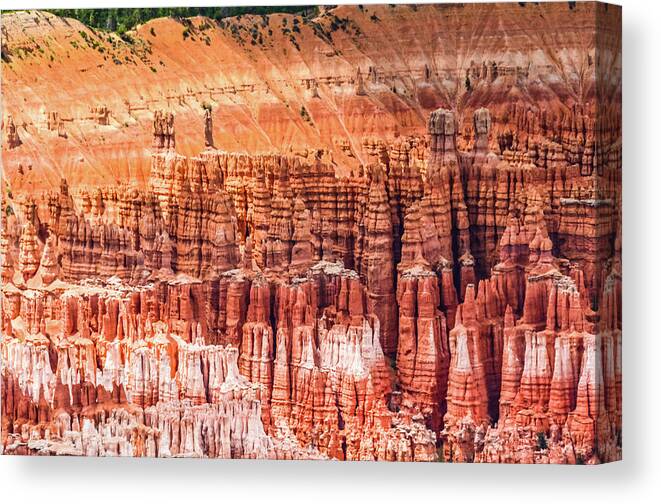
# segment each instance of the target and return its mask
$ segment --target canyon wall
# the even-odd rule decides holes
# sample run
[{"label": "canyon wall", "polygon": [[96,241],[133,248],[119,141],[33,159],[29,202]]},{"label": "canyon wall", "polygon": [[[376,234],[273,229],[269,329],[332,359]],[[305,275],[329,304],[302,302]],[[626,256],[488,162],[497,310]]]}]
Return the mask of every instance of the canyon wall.
[{"label": "canyon wall", "polygon": [[[310,20],[288,15],[250,16],[223,21],[158,19],[137,28],[129,42],[44,13],[16,13],[7,26],[2,68],[17,87],[6,98],[2,228],[2,444],[4,453],[249,458],[593,464],[621,459],[621,289],[621,132],[619,8],[582,4],[467,6],[340,6]],[[54,56],[44,78],[52,90],[30,82],[43,43]],[[64,62],[85,80],[76,93],[66,95],[69,77],[57,72]],[[191,51],[199,51],[199,66],[190,69]],[[518,33],[503,46],[503,33]]]}]

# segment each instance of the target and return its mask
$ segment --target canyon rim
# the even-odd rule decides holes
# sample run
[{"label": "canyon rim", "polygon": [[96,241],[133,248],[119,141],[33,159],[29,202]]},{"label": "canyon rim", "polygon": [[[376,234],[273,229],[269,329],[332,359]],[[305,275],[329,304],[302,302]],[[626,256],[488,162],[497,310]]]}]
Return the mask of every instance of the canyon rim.
[{"label": "canyon rim", "polygon": [[621,7],[597,2],[519,3],[488,4],[350,5],[319,7],[137,9],[2,12],[1,355],[1,452],[6,455],[49,455],[593,464],[622,459]]}]

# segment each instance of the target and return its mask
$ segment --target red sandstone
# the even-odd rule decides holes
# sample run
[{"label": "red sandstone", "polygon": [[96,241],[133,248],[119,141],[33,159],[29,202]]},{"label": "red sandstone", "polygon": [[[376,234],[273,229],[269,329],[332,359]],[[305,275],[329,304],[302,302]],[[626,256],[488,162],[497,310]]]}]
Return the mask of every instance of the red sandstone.
[{"label": "red sandstone", "polygon": [[[238,39],[258,18],[247,16],[210,27],[206,44],[202,18],[190,20],[194,40],[182,42],[179,22],[160,18],[137,28],[134,47],[42,12],[5,15],[7,55],[45,36],[53,38],[53,65],[41,65],[36,51],[3,62],[5,108],[1,223],[2,445],[4,453],[133,456],[546,463],[600,463],[621,458],[621,119],[618,78],[606,101],[593,70],[567,75],[557,69],[556,49],[591,60],[599,48],[578,46],[573,33],[593,33],[595,16],[616,33],[620,11],[591,4],[510,5],[434,7],[341,6],[302,24],[298,50],[280,35],[279,25],[293,15],[268,16],[275,29],[262,48]],[[94,47],[67,48],[81,30],[110,52],[135,60],[135,68],[108,64]],[[329,39],[318,36],[334,15],[350,19],[362,36],[339,30]],[[485,36],[448,48],[433,41],[447,33],[471,34],[477,26]],[[547,47],[521,25],[552,33],[561,47]],[[619,68],[619,46],[610,34],[598,43],[614,49],[613,68]],[[536,66],[519,56],[532,48],[540,53]],[[33,83],[36,71],[53,89]],[[383,33],[399,42],[385,45]],[[482,40],[508,40],[503,46]]]}]

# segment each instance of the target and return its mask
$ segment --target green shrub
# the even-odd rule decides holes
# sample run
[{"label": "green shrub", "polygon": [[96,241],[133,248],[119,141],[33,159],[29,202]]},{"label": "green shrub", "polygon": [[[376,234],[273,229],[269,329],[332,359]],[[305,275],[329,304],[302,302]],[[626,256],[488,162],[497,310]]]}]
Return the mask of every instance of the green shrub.
[{"label": "green shrub", "polygon": [[301,117],[307,122],[311,124],[312,124],[312,120],[305,106],[301,106],[300,112],[299,112]]},{"label": "green shrub", "polygon": [[548,447],[547,440],[545,434],[542,432],[538,432],[537,435],[537,446],[538,450],[546,450]]}]

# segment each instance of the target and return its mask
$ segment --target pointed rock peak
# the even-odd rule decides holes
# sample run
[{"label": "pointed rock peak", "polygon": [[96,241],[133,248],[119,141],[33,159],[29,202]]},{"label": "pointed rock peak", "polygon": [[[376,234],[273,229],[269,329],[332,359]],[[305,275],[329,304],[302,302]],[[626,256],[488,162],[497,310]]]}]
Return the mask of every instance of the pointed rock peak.
[{"label": "pointed rock peak", "polygon": [[530,243],[530,246],[529,244],[531,250],[540,250],[542,246],[543,241],[545,240],[545,234],[541,227],[537,227],[533,239]]},{"label": "pointed rock peak", "polygon": [[213,127],[212,110],[210,105],[204,107],[204,120],[205,126],[204,130],[205,142],[205,147],[210,148],[214,148],[213,133]]},{"label": "pointed rock peak", "polygon": [[28,221],[24,226],[20,239],[19,250],[19,269],[25,281],[32,277],[37,271],[40,264],[39,243],[36,229],[32,221]]},{"label": "pointed rock peak", "polygon": [[505,229],[501,237],[499,244],[501,248],[507,247],[507,246],[511,245],[512,241],[512,231],[510,225],[508,225]]},{"label": "pointed rock peak", "polygon": [[505,311],[504,320],[504,325],[507,329],[508,328],[514,327],[515,323],[514,315],[512,307],[508,304]]},{"label": "pointed rock peak", "polygon": [[69,194],[69,189],[67,180],[63,177],[61,177],[60,182],[60,194],[64,196],[68,196]]},{"label": "pointed rock peak", "polygon": [[454,327],[456,328],[462,326],[463,326],[463,305],[459,305],[456,312],[455,319],[455,323]]},{"label": "pointed rock peak", "polygon": [[474,266],[476,261],[468,249],[459,259],[460,264],[463,266]]},{"label": "pointed rock peak", "polygon": [[294,202],[294,212],[297,213],[301,213],[307,210],[305,203],[302,198],[298,197],[297,197]]},{"label": "pointed rock peak", "polygon": [[463,306],[463,318],[465,322],[469,321],[473,321],[477,320],[477,313],[476,298],[475,285],[471,283],[467,285],[465,295]]},{"label": "pointed rock peak", "polygon": [[58,263],[58,257],[56,245],[57,240],[54,234],[49,232],[49,234],[41,258],[41,271],[42,279],[45,285],[49,285],[57,278],[59,270]]},{"label": "pointed rock peak", "polygon": [[252,270],[253,258],[253,244],[252,237],[248,236],[246,239],[245,245],[243,249],[243,252],[241,264],[241,268],[247,270]]},{"label": "pointed rock peak", "polygon": [[370,189],[371,191],[376,187],[383,186],[385,182],[385,173],[384,166],[380,163],[369,166],[369,174],[371,181]]}]

